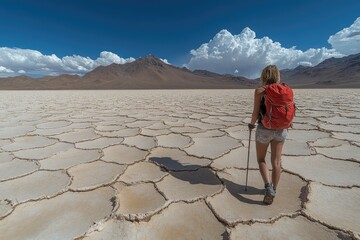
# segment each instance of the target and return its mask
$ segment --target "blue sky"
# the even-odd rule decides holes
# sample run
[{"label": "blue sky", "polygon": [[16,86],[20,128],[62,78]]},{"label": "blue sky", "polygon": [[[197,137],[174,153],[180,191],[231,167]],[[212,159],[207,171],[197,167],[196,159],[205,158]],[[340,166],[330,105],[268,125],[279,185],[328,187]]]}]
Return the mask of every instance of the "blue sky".
[{"label": "blue sky", "polygon": [[[360,0],[313,0],[293,1],[289,0],[217,1],[168,1],[116,1],[72,0],[34,1],[6,0],[0,2],[0,48],[0,71],[5,75],[27,74],[32,75],[74,73],[81,74],[99,65],[105,65],[112,62],[124,63],[149,54],[153,54],[176,66],[186,66],[192,69],[201,68],[221,73],[228,73],[250,77],[255,77],[259,69],[272,61],[284,68],[292,68],[300,64],[312,66],[329,57],[338,57],[354,53],[360,48],[353,48],[352,52],[339,51],[333,46],[343,41],[337,38],[337,43],[331,45],[327,39],[345,28],[349,28],[360,16]],[[245,58],[252,51],[256,52],[249,64]],[[258,46],[255,50],[251,47],[244,53],[244,45]],[[284,64],[294,57],[295,53],[297,60],[289,65]],[[350,40],[350,45],[359,44],[358,38]],[[260,49],[269,47],[273,50],[267,52]],[[280,59],[279,54],[287,54],[287,57]],[[310,49],[317,49],[318,52],[306,52]],[[321,48],[329,49],[324,54]],[[354,27],[355,37],[358,28]],[[235,42],[236,46],[228,46]]]}]

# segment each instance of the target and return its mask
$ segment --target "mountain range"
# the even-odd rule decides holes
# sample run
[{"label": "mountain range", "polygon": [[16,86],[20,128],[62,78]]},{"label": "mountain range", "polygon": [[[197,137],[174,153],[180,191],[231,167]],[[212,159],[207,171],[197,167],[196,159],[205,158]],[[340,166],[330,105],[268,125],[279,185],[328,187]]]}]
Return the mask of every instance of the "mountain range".
[{"label": "mountain range", "polygon": [[356,54],[341,58],[330,58],[325,60],[319,64],[313,67],[309,67],[299,66],[297,68],[290,70],[285,70],[281,71],[281,77],[282,81],[287,83],[291,86],[297,88],[360,88],[360,54]]},{"label": "mountain range", "polygon": [[[113,64],[106,66],[100,66],[82,76],[74,75],[46,76],[39,78],[33,78],[26,76],[21,76],[4,78],[0,78],[0,90],[39,90],[90,89],[229,89],[254,88],[259,85],[259,79],[251,80],[244,77],[235,76],[228,74],[223,75],[203,70],[197,70],[191,71],[186,68],[180,68],[165,63],[153,55],[135,60],[134,62],[123,64]],[[360,53],[342,58],[330,58],[313,67],[308,67],[300,66],[291,70],[281,70],[281,76],[282,81],[295,88],[360,88]]]}]

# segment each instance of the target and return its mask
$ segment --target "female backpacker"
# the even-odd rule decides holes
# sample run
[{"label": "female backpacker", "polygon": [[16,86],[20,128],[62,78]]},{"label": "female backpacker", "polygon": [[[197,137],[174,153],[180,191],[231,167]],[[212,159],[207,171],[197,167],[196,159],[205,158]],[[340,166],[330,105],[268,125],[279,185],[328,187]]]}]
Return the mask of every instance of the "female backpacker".
[{"label": "female backpacker", "polygon": [[[295,107],[293,100],[293,92],[290,87],[284,84],[280,84],[280,73],[278,69],[275,65],[269,65],[263,69],[260,79],[261,79],[261,86],[255,90],[254,101],[254,105],[251,122],[248,126],[250,131],[255,128],[255,124],[257,121],[256,134],[256,147],[257,159],[261,175],[265,185],[265,194],[263,202],[266,204],[272,204],[280,178],[281,170],[281,158],[283,146],[287,135],[287,129],[291,126],[294,115]],[[272,170],[271,177],[265,161],[267,151],[269,144],[271,147],[271,160]]]}]

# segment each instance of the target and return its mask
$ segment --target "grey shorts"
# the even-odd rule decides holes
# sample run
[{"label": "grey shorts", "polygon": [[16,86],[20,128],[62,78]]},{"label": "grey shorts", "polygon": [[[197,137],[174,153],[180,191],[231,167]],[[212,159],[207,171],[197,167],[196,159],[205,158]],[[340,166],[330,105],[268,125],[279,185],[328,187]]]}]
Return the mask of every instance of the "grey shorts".
[{"label": "grey shorts", "polygon": [[288,129],[278,130],[273,130],[265,128],[262,124],[258,124],[256,130],[256,141],[261,142],[259,143],[267,144],[271,142],[271,141],[275,141],[284,142],[287,136],[288,131],[286,130]]}]

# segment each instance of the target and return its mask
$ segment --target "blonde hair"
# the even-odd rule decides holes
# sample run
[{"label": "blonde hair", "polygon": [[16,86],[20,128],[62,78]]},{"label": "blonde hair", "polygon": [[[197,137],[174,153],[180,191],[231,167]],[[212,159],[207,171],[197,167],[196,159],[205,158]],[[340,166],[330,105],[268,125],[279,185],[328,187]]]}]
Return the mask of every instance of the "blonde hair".
[{"label": "blonde hair", "polygon": [[276,65],[269,65],[263,69],[261,75],[260,80],[261,78],[261,83],[263,86],[275,83],[280,83],[280,73]]}]

